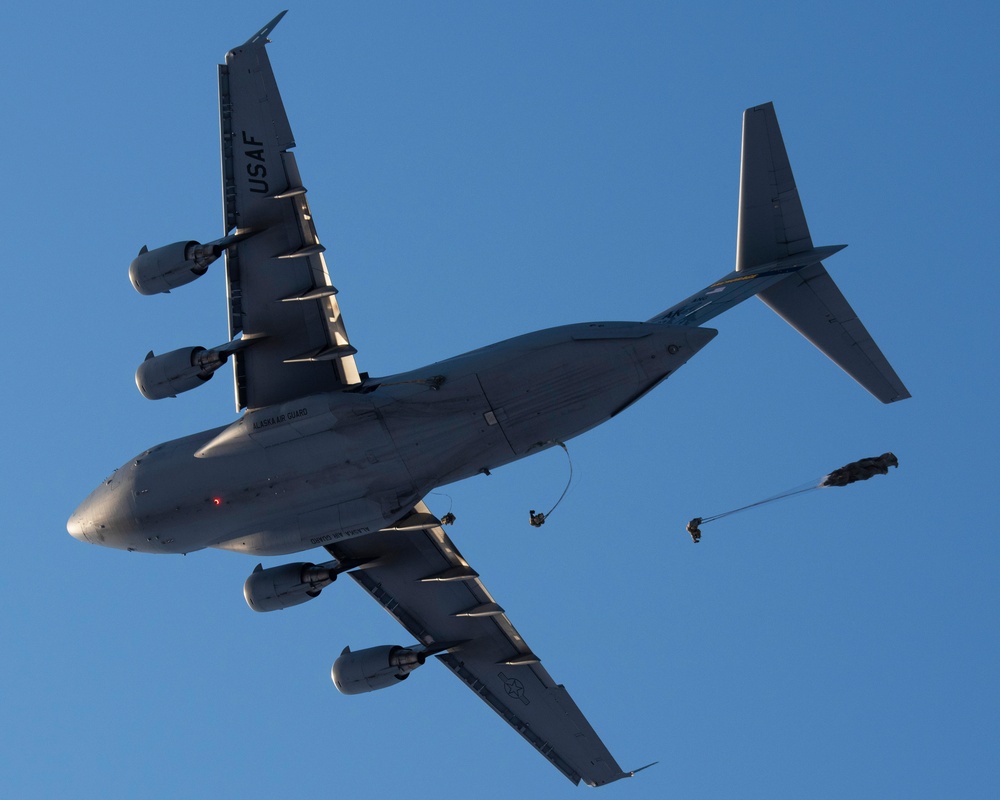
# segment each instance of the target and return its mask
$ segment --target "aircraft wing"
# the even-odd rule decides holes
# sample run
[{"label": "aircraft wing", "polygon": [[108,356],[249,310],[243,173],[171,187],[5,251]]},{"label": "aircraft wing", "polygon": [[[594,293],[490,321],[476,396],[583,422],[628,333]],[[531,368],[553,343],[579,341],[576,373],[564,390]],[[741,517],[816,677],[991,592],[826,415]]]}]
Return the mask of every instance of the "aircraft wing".
[{"label": "aircraft wing", "polygon": [[284,15],[284,11],[245,43],[229,52],[219,70],[219,85],[225,234],[253,232],[226,250],[226,267],[230,338],[253,342],[234,354],[237,410],[277,404],[310,394],[329,391],[361,382],[336,296],[305,195],[304,187],[291,150],[295,143],[266,51],[267,36]]},{"label": "aircraft wing", "polygon": [[[454,643],[449,652],[435,656],[570,780],[599,786],[633,774],[624,773],[563,686],[556,684],[439,524],[423,530],[383,531],[325,546],[341,562],[357,559],[367,563],[362,568],[347,573],[424,646]],[[416,504],[415,513],[433,519],[423,502]]]}]

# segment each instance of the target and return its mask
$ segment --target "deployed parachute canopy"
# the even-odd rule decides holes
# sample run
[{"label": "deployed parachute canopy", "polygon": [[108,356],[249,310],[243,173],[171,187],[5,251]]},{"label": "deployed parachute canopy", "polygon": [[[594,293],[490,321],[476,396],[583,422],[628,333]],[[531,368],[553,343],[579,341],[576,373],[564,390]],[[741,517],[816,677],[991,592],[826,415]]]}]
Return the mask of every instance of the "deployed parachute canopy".
[{"label": "deployed parachute canopy", "polygon": [[736,509],[705,517],[695,517],[687,523],[686,529],[695,544],[701,540],[701,525],[746,510],[817,489],[828,487],[842,487],[860,481],[867,480],[876,475],[886,475],[891,467],[898,467],[898,459],[893,453],[888,452],[876,457],[864,458],[841,467],[826,475],[817,483],[811,483],[788,490],[779,494]]},{"label": "deployed parachute canopy", "polygon": [[832,472],[823,479],[821,486],[836,486],[841,487],[858,481],[867,480],[873,476],[887,474],[890,466],[898,468],[898,460],[893,453],[887,452],[878,457],[865,458],[848,464]]}]

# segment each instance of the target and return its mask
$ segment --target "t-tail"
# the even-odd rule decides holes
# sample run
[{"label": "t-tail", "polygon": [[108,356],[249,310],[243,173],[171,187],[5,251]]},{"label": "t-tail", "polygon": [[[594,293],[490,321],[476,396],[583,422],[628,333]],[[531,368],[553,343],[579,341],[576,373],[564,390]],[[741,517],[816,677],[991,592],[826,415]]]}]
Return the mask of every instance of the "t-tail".
[{"label": "t-tail", "polygon": [[911,396],[821,262],[847,245],[815,247],[812,241],[772,103],[767,103],[744,111],[736,264],[735,271],[651,319],[650,322],[697,327],[755,294],[880,401],[888,404]]}]

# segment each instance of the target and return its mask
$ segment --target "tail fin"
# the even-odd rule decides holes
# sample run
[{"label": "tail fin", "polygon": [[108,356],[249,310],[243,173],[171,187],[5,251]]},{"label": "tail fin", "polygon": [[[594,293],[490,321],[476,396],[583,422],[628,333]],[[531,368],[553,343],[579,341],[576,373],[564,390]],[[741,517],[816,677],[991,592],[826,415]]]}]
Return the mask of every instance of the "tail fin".
[{"label": "tail fin", "polygon": [[772,103],[747,109],[744,113],[737,239],[736,272],[750,271],[788,256],[811,250],[813,245]]},{"label": "tail fin", "polygon": [[[812,242],[773,106],[769,103],[746,110],[744,114],[736,272],[753,270],[764,264],[813,250]],[[911,396],[823,265],[814,263],[761,291],[758,297],[883,403],[894,402]]]},{"label": "tail fin", "polygon": [[887,404],[911,396],[821,262],[845,246],[814,248],[772,103],[747,109],[744,114],[736,267],[735,271],[649,321],[667,324],[699,325],[755,294],[880,401]]}]

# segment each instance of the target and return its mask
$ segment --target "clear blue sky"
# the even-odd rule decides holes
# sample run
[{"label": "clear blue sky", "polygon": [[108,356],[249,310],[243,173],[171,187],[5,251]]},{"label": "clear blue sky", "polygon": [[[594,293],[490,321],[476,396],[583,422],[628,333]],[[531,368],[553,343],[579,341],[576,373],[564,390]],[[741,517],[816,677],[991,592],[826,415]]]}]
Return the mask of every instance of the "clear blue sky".
[{"label": "clear blue sky", "polygon": [[[451,534],[553,676],[564,683],[625,768],[661,761],[639,778],[597,791],[605,798],[999,797],[1000,528],[995,490],[1000,394],[996,349],[997,97],[997,5],[988,2],[910,3],[903,14],[867,3],[299,3],[276,29],[269,51],[298,143],[297,156],[361,369],[383,375],[537,328],[595,319],[647,319],[733,267],[741,110],[773,99],[816,244],[850,244],[827,265],[915,397],[883,408],[756,300],[714,321],[721,335],[694,360],[629,412],[569,444],[577,480],[545,528],[529,528],[526,511],[554,503],[567,475],[558,449],[449,489],[458,521]],[[255,559],[214,551],[160,558],[87,547],[65,534],[65,518],[110,470],[152,444],[233,419],[231,375],[226,370],[200,391],[155,404],[138,395],[131,374],[148,350],[221,343],[226,336],[222,269],[168,296],[139,297],[125,275],[138,248],[221,233],[215,64],[283,7],[247,2],[24,4],[7,14],[0,66],[5,160],[2,445],[3,573],[0,584],[0,796],[26,798],[382,796],[583,797],[436,662],[397,688],[357,698],[338,695],[327,670],[344,645],[409,644],[406,633],[348,580],[306,606],[266,616],[251,613],[240,592]],[[900,470],[864,485],[813,494],[716,523],[695,548],[682,530],[687,519],[753,501],[885,449],[899,454]]]}]

